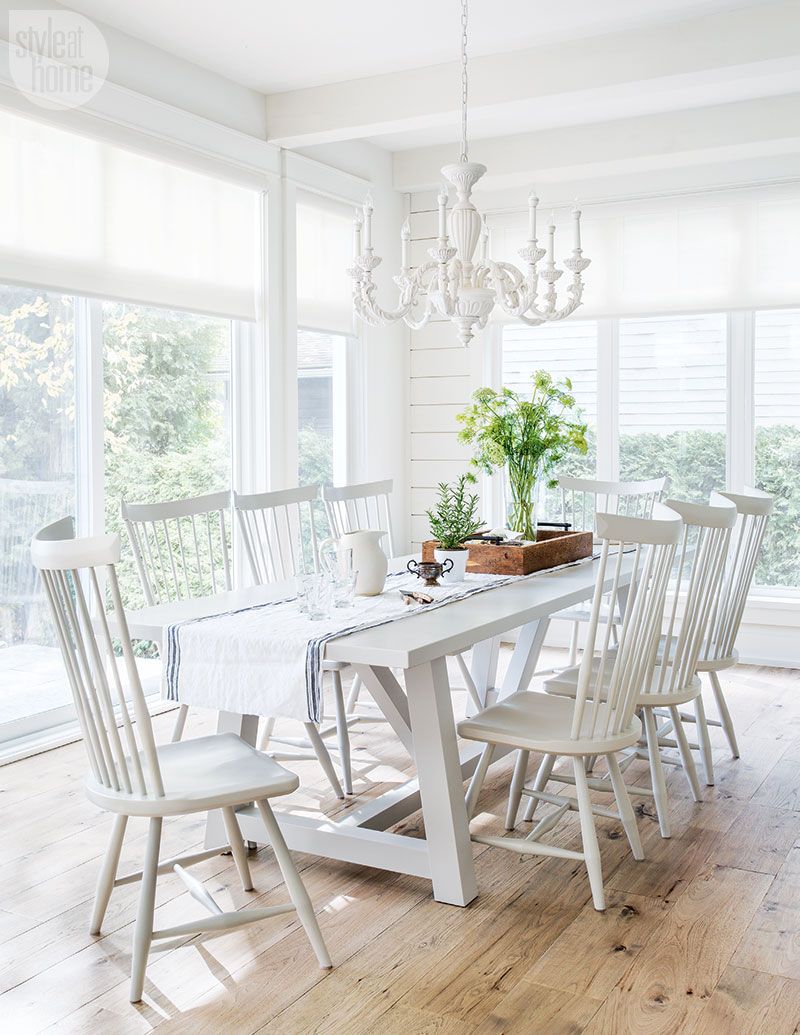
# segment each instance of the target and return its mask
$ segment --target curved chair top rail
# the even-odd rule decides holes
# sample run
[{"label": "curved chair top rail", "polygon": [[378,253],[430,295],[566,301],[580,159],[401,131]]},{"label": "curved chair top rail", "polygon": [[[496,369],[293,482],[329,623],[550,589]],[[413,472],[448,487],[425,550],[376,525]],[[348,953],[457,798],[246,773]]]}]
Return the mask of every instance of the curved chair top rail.
[{"label": "curved chair top rail", "polygon": [[234,491],[232,495],[234,508],[238,510],[256,510],[316,501],[320,496],[320,488],[318,483],[294,488],[250,494],[244,494]]},{"label": "curved chair top rail", "polygon": [[746,487],[743,493],[734,493],[723,491],[713,494],[722,497],[734,503],[739,513],[749,515],[770,515],[774,506],[774,498],[761,490],[754,488]]},{"label": "curved chair top rail", "polygon": [[[151,720],[137,669],[121,599],[115,564],[119,558],[120,540],[116,534],[75,539],[73,518],[64,518],[40,529],[32,539],[32,558],[41,575],[72,694],[92,775],[99,785],[118,793],[140,798],[165,796]],[[106,611],[106,588],[109,594],[115,627],[113,639]],[[115,640],[122,646],[122,660],[115,655]],[[120,659],[125,667],[125,679],[119,671]]]},{"label": "curved chair top rail", "polygon": [[592,493],[598,495],[620,496],[658,493],[664,490],[667,481],[666,477],[640,481],[609,481],[568,476],[557,476],[558,487],[570,491]]},{"label": "curved chair top rail", "polygon": [[687,501],[669,499],[664,502],[664,506],[678,513],[685,522],[702,527],[727,528],[732,528],[736,521],[737,513],[737,508],[732,502],[721,497],[717,504],[699,504]]},{"label": "curved chair top rail", "polygon": [[72,516],[63,518],[44,527],[36,532],[31,541],[31,557],[33,565],[40,570],[44,569],[64,571],[84,567],[92,567],[118,563],[121,551],[120,535],[112,534],[80,538],[74,537],[75,523]]},{"label": "curved chair top rail", "polygon": [[229,490],[201,495],[196,497],[151,503],[137,503],[121,502],[121,512],[124,519],[130,521],[157,521],[183,517],[197,516],[218,511],[229,509],[231,500]]},{"label": "curved chair top rail", "polygon": [[393,479],[340,486],[322,486],[322,499],[331,502],[347,501],[371,496],[390,495],[393,490]]},{"label": "curved chair top rail", "polygon": [[653,516],[649,518],[627,516],[600,512],[596,515],[598,537],[613,543],[632,543],[644,545],[665,545],[678,544],[683,526],[683,520],[677,512],[660,504],[655,504],[653,512]]}]

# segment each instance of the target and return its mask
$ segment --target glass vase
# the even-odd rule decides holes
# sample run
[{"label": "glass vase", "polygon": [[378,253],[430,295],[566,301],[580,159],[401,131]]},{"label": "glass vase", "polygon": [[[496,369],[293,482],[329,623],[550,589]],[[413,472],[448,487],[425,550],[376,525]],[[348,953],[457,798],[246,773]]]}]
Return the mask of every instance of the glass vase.
[{"label": "glass vase", "polygon": [[526,540],[536,541],[537,535],[538,482],[521,484],[517,482],[509,476],[506,480],[506,505],[507,525],[510,530],[520,532]]}]

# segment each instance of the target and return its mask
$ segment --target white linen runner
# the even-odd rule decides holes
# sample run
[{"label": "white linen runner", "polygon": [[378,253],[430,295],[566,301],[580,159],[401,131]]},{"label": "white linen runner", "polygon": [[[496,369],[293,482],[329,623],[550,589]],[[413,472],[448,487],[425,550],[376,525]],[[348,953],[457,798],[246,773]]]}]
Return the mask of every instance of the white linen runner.
[{"label": "white linen runner", "polygon": [[[429,610],[515,580],[516,576],[468,574],[462,583],[426,588],[418,577],[406,572],[388,576],[383,593],[374,597],[356,597],[352,608],[336,608],[330,617],[313,622],[300,611],[295,597],[209,617],[187,620],[166,629],[165,676],[167,699],[221,711],[320,722],[322,710],[321,660],[326,641],[346,633],[382,625],[421,611]],[[398,590],[409,589],[426,592],[435,597],[433,604],[405,604]]]}]

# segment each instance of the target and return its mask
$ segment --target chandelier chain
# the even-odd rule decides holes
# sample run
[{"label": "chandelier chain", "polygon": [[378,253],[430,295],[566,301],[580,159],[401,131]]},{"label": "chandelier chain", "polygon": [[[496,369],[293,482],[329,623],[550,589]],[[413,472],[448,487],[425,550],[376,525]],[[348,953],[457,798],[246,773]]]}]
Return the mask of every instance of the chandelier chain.
[{"label": "chandelier chain", "polygon": [[461,162],[467,163],[468,159],[467,125],[468,88],[467,65],[467,41],[468,0],[461,0],[462,13],[461,18],[462,33],[461,42],[461,80],[462,84],[461,105],[461,127],[462,131],[461,146]]}]

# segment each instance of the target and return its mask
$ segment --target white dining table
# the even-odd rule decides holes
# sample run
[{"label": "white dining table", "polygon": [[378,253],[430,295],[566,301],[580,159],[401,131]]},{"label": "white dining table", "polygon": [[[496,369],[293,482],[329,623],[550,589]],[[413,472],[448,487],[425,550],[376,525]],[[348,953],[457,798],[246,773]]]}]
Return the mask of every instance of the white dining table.
[{"label": "white dining table", "polygon": [[[297,851],[430,879],[435,900],[464,907],[477,893],[464,790],[481,754],[481,745],[458,743],[447,669],[447,657],[472,649],[470,672],[484,705],[529,687],[551,616],[592,597],[600,562],[591,559],[566,568],[507,583],[427,612],[420,611],[384,625],[351,633],[329,640],[325,648],[325,666],[352,666],[415,763],[416,777],[349,810],[341,820],[310,812],[308,806],[275,810],[289,848]],[[244,588],[211,596],[146,607],[126,613],[132,638],[162,641],[167,628],[177,622],[214,615],[284,598],[292,583],[277,583],[266,586]],[[234,732],[255,745],[259,716],[219,712],[218,732]],[[255,805],[237,811],[244,838],[252,842],[268,844],[268,838]],[[413,837],[390,831],[391,827],[421,807],[426,837]],[[498,687],[497,677],[500,637],[516,629],[518,633],[506,672]],[[205,836],[208,848],[225,841],[222,815],[210,813]],[[628,585],[631,563],[623,562],[620,585]],[[402,570],[408,558],[395,558],[389,570]],[[402,685],[393,672],[397,668],[405,672]]]}]

